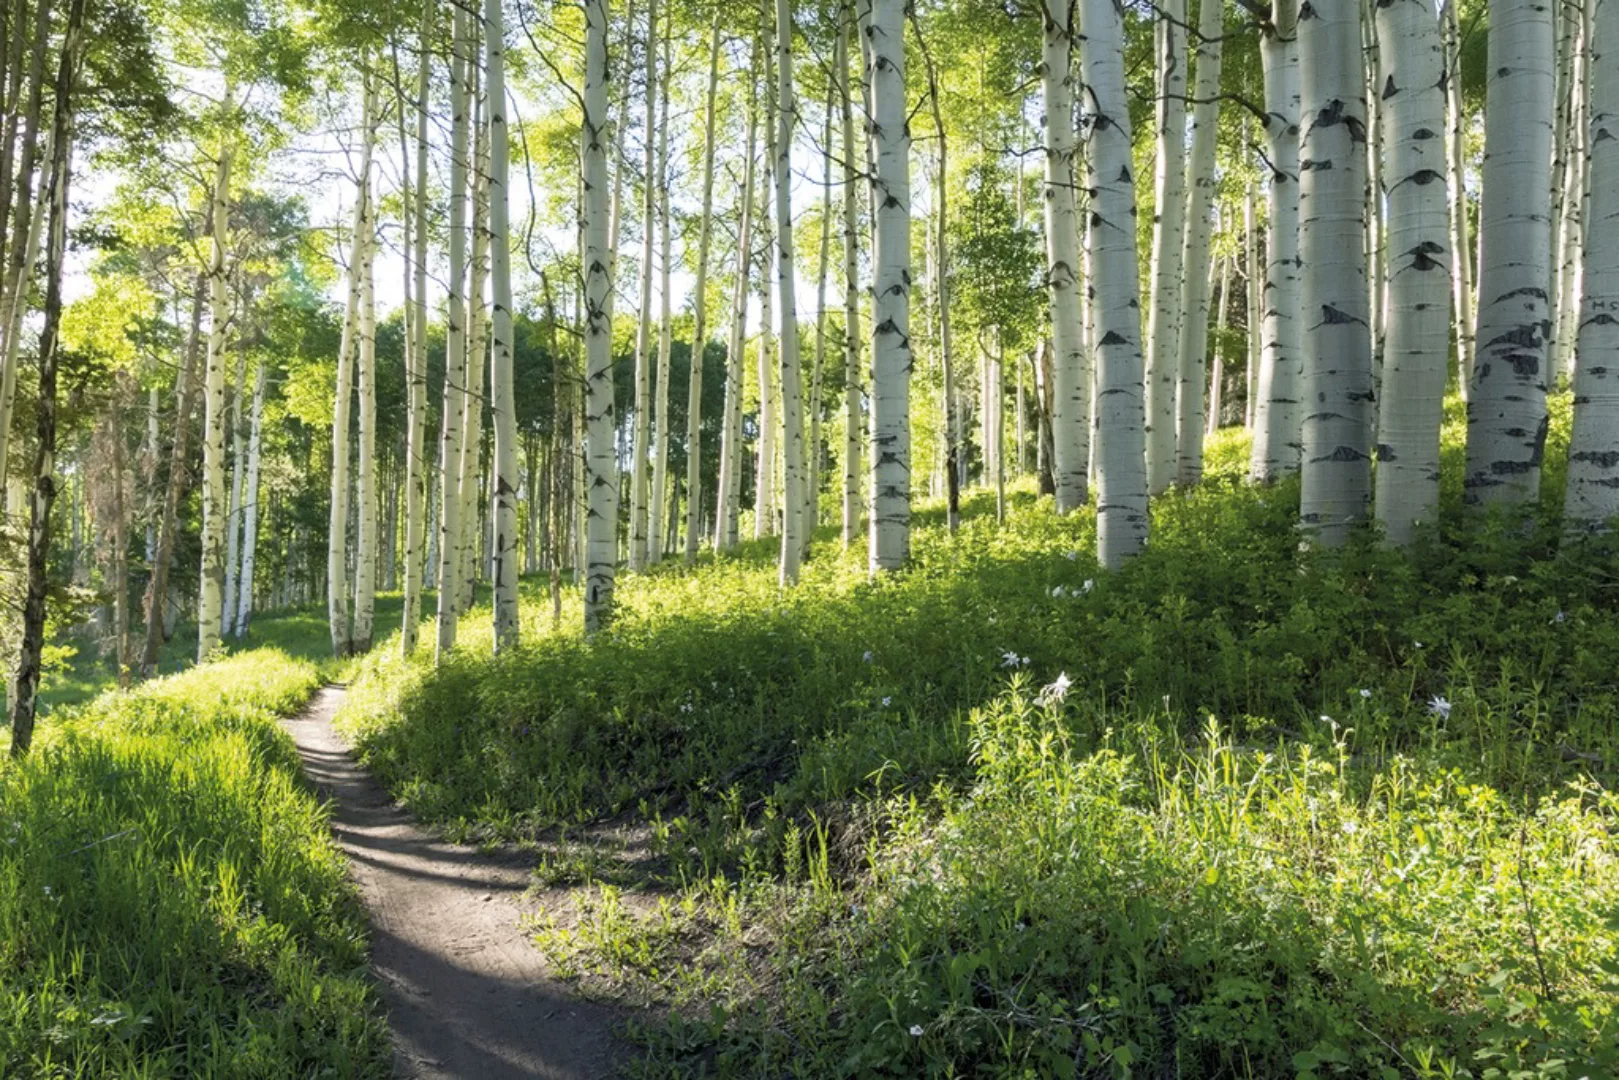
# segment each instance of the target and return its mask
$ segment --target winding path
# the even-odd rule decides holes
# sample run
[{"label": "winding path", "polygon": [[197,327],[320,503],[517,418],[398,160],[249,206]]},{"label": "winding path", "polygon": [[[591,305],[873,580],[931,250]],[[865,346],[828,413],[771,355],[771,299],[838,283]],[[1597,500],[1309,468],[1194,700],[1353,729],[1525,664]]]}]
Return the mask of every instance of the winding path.
[{"label": "winding path", "polygon": [[415,1078],[545,1078],[589,1080],[613,1076],[625,1050],[612,1031],[622,1014],[607,1006],[580,1001],[548,974],[541,954],[518,927],[522,899],[529,882],[528,861],[444,843],[429,836],[354,759],[330,723],[345,695],[341,688],[325,686],[299,715],[282,723],[296,743],[307,775],[332,807],[332,830],[350,860],[351,874],[372,917],[372,968],[389,1010],[394,1039],[396,1076]]}]

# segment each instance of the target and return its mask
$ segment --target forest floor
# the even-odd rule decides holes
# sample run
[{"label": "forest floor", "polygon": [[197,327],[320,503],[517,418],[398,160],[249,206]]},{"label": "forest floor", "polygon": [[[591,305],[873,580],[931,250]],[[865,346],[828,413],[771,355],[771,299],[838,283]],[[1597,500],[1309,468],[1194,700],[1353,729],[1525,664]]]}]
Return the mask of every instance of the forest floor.
[{"label": "forest floor", "polygon": [[372,918],[372,968],[389,1011],[397,1075],[405,1077],[535,1077],[580,1080],[612,1074],[625,1049],[613,1032],[625,1015],[621,1009],[586,1001],[554,976],[520,924],[546,905],[545,893],[529,894],[531,857],[456,845],[433,839],[355,760],[330,721],[344,701],[343,689],[329,685],[318,692],[304,711],[282,723],[296,744],[306,773],[330,805],[332,830],[349,860],[350,873]]}]

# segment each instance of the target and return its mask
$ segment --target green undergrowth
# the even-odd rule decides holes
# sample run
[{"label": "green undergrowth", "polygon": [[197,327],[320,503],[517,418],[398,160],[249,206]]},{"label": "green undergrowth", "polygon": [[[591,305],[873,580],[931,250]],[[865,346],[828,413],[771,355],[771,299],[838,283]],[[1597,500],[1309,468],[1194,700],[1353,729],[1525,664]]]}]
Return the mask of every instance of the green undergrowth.
[{"label": "green undergrowth", "polygon": [[320,680],[314,665],[262,648],[53,713],[30,757],[0,769],[0,1075],[24,1077],[336,1077],[388,1075],[387,1040],[365,971],[365,921],[318,802],[302,784],[295,750],[275,719],[300,708]]},{"label": "green undergrowth", "polygon": [[539,584],[524,596],[524,646],[493,656],[480,609],[442,666],[384,647],[362,666],[342,722],[395,793],[455,837],[533,843],[543,883],[578,885],[579,911],[535,925],[536,941],[587,990],[672,1002],[674,1019],[643,1030],[643,1074],[679,1076],[1614,1076],[1619,890],[1612,783],[1619,760],[1619,560],[1610,541],[1559,546],[1554,500],[1528,515],[1471,520],[1452,512],[1409,553],[1387,552],[1370,535],[1333,554],[1300,549],[1295,484],[1254,490],[1241,482],[1244,440],[1222,432],[1202,486],[1157,500],[1149,549],[1118,573],[1095,565],[1093,514],[1063,517],[1022,487],[999,522],[990,495],[974,493],[955,536],[936,505],[918,510],[911,568],[875,584],[825,529],[796,589],[777,588],[771,544],[621,579],[619,621],[587,643],[571,595],[556,631]]}]

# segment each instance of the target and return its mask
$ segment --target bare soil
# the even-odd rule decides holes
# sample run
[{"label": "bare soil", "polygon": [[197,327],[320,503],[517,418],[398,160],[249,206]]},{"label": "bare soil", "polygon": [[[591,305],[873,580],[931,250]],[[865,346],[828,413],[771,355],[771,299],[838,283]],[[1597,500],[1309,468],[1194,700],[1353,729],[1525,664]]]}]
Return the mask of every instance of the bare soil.
[{"label": "bare soil", "polygon": [[629,1053],[614,1029],[628,1016],[623,1009],[584,1000],[548,972],[545,959],[519,926],[521,918],[545,906],[546,897],[530,895],[529,858],[513,852],[486,853],[437,840],[419,826],[357,762],[330,723],[345,694],[340,687],[324,687],[299,715],[282,723],[297,744],[306,774],[331,807],[332,830],[350,860],[351,874],[371,915],[373,971],[390,1014],[396,1075],[409,1078],[555,1078],[559,1080],[593,1080],[614,1076]]}]

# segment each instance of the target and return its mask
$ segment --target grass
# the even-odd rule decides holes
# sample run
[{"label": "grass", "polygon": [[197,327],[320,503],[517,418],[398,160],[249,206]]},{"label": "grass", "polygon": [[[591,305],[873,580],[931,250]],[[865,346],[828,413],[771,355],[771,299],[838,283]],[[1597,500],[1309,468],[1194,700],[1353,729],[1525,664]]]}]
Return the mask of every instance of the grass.
[{"label": "grass", "polygon": [[[1049,503],[1020,488],[1003,525],[984,493],[970,498],[960,534],[946,532],[938,506],[918,511],[912,567],[875,584],[825,531],[797,589],[776,588],[771,543],[622,580],[616,627],[587,643],[573,596],[556,632],[538,582],[524,596],[524,646],[493,656],[483,609],[463,623],[462,646],[439,668],[384,647],[361,665],[342,722],[395,793],[454,837],[535,844],[544,882],[577,886],[578,910],[535,928],[536,940],[586,991],[669,1002],[672,1017],[639,1031],[646,1076],[1598,1077],[1619,1074],[1619,807],[1613,794],[1619,726],[1619,562],[1609,541],[1559,548],[1554,467],[1543,506],[1523,516],[1470,520],[1458,512],[1459,414],[1447,429],[1446,522],[1405,555],[1366,538],[1334,554],[1299,549],[1296,486],[1257,490],[1240,483],[1246,445],[1236,432],[1214,439],[1206,483],[1156,503],[1152,546],[1123,571],[1104,575],[1094,563],[1094,517],[1055,517]],[[1561,460],[1568,410],[1558,401],[1548,462]]]},{"label": "grass", "polygon": [[388,1040],[366,975],[366,923],[319,805],[300,780],[297,754],[274,720],[302,705],[321,678],[314,665],[272,648],[261,648],[53,713],[32,755],[0,771],[0,1075],[54,1077],[359,1077],[388,1075]]}]

